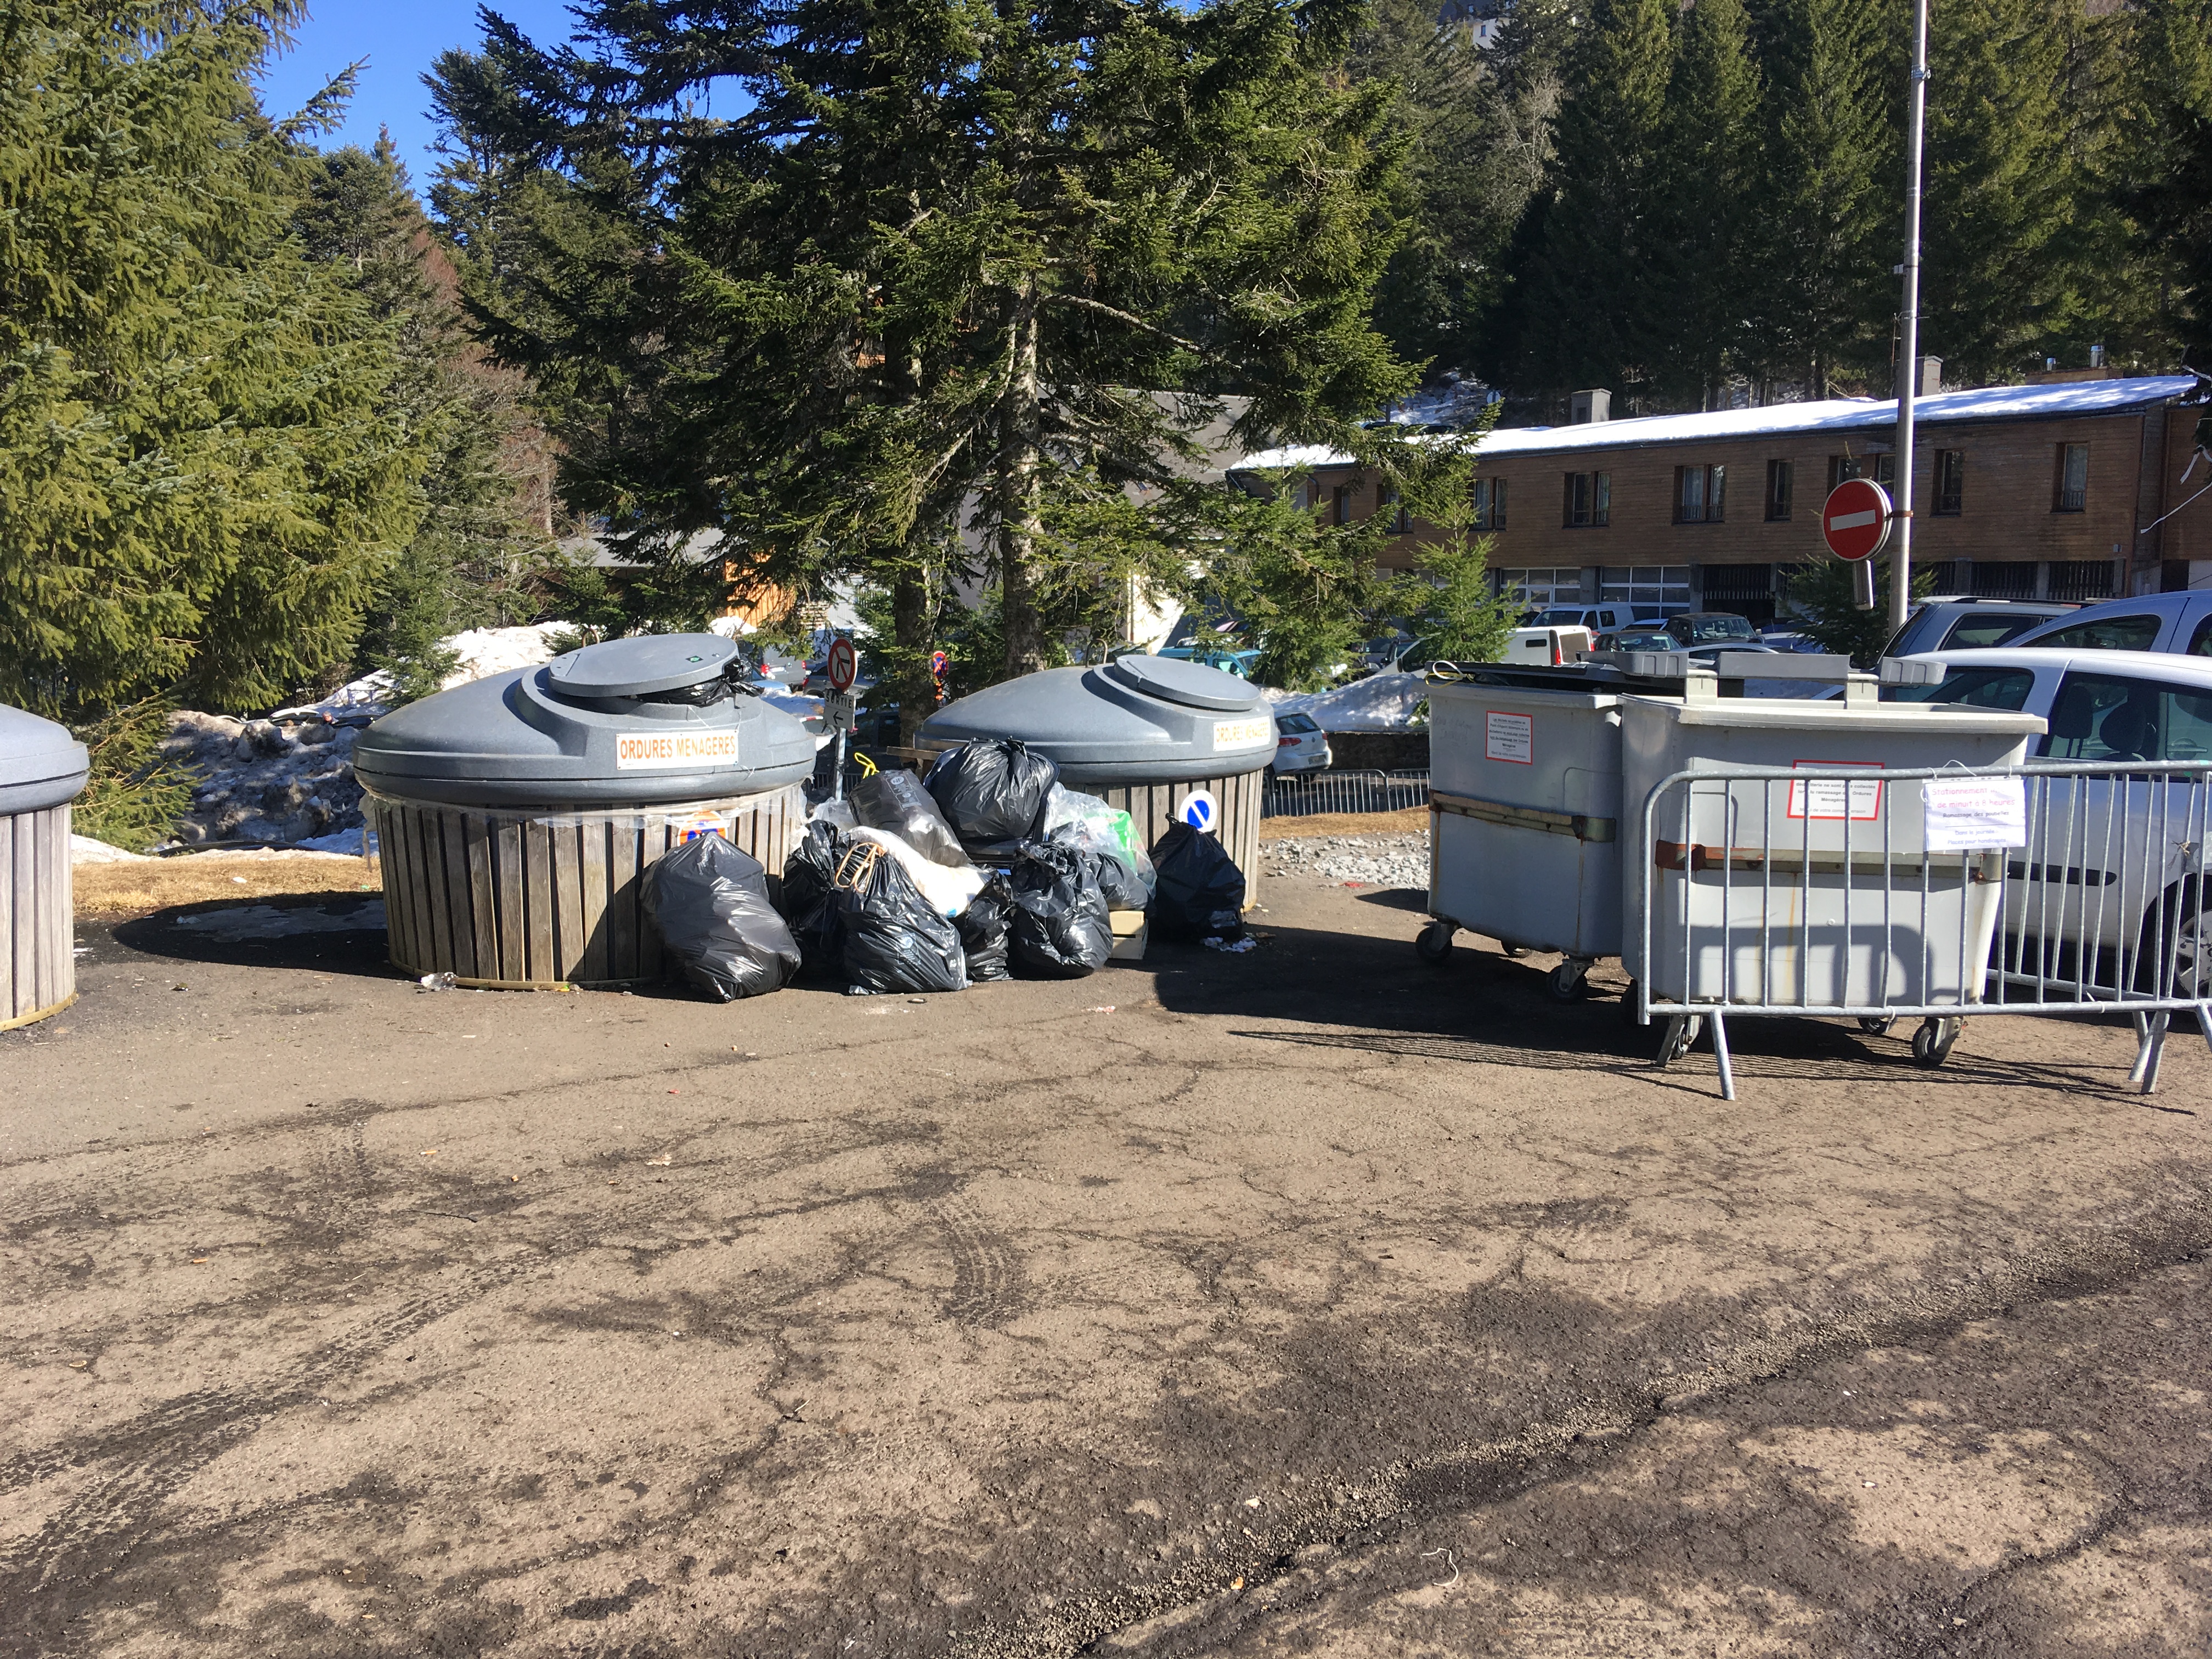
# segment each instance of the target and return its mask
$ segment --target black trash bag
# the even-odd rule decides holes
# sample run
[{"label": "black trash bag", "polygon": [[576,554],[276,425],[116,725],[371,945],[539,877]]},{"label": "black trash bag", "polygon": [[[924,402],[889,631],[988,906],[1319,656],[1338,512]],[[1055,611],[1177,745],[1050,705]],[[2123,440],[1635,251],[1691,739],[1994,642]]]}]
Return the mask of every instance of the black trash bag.
[{"label": "black trash bag", "polygon": [[927,787],[964,845],[987,847],[1041,836],[1047,799],[1058,776],[1057,765],[1048,757],[1031,752],[1023,742],[1008,738],[970,743],[939,757],[925,781]]},{"label": "black trash bag", "polygon": [[645,906],[660,933],[665,953],[681,969],[686,980],[720,1002],[771,993],[789,982],[801,969],[801,949],[768,896],[766,872],[759,862],[715,832],[697,836],[651,864],[646,871]]},{"label": "black trash bag", "polygon": [[781,909],[799,945],[807,972],[835,977],[841,970],[837,913],[831,885],[838,861],[845,849],[845,839],[832,825],[818,821],[809,823],[799,845],[788,854],[782,880]]},{"label": "black trash bag", "polygon": [[903,769],[885,769],[861,781],[850,790],[850,802],[861,825],[896,835],[930,861],[953,868],[969,863],[953,828],[917,775]]},{"label": "black trash bag", "polygon": [[1011,980],[1009,927],[1011,898],[1004,878],[994,876],[954,922],[963,944],[967,972],[971,983]]},{"label": "black trash bag", "polygon": [[1099,879],[1099,854],[1063,843],[1048,842],[1026,844],[1014,861],[1009,884],[1012,908],[1010,933],[1014,960],[1023,969],[1051,977],[1078,977],[1091,974],[1107,963],[1114,945],[1105,896]]},{"label": "black trash bag", "polygon": [[1095,842],[1084,840],[1080,825],[1064,825],[1052,833],[1050,842],[1088,852],[1097,862],[1098,878],[1110,910],[1144,910],[1152,898],[1133,862],[1116,851],[1108,852]]},{"label": "black trash bag", "polygon": [[961,936],[954,924],[933,908],[897,860],[878,846],[856,842],[848,845],[840,859],[832,884],[843,972],[850,991],[860,994],[915,993],[963,990],[969,983]]},{"label": "black trash bag", "polygon": [[1179,821],[1170,826],[1152,849],[1157,888],[1148,910],[1149,927],[1167,939],[1195,940],[1211,937],[1232,939],[1243,932],[1242,909],[1246,892],[1246,878],[1215,837]]}]

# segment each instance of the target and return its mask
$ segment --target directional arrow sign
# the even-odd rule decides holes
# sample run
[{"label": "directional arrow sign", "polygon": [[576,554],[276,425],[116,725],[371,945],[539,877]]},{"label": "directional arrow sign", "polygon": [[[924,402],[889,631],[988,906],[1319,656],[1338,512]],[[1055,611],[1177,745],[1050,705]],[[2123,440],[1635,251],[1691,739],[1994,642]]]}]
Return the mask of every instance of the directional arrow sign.
[{"label": "directional arrow sign", "polygon": [[1828,495],[1821,514],[1822,532],[1827,546],[1838,558],[1854,562],[1869,559],[1887,544],[1893,518],[1893,505],[1887,491],[1871,480],[1854,479],[1840,483]]}]

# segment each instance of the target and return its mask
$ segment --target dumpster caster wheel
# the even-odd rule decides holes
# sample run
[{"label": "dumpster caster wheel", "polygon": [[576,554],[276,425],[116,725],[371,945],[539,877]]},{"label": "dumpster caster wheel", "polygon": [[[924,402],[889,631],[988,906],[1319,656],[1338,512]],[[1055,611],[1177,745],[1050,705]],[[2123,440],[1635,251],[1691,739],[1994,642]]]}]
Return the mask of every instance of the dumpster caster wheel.
[{"label": "dumpster caster wheel", "polygon": [[1632,1027],[1638,1024],[1638,989],[1636,981],[1630,980],[1620,997],[1618,1006],[1619,1014],[1624,1023]]},{"label": "dumpster caster wheel", "polygon": [[1592,963],[1587,960],[1569,957],[1551,970],[1547,978],[1547,989],[1553,1000],[1562,1003],[1574,1003],[1583,1000],[1588,995],[1587,974]]},{"label": "dumpster caster wheel", "polygon": [[1963,1025],[1963,1019],[1931,1018],[1923,1021],[1914,1033],[1911,1046],[1915,1063],[1931,1068],[1941,1066],[1948,1056]]},{"label": "dumpster caster wheel", "polygon": [[1452,952],[1455,929],[1440,921],[1434,921],[1422,930],[1414,941],[1416,954],[1421,961],[1431,966],[1443,966]]},{"label": "dumpster caster wheel", "polygon": [[1897,1022],[1895,1017],[1863,1017],[1858,1018],[1857,1023],[1863,1031],[1874,1036],[1886,1036]]},{"label": "dumpster caster wheel", "polygon": [[1656,1063],[1663,1067],[1686,1055],[1701,1034],[1704,1017],[1676,1015],[1669,1018],[1664,1030]]},{"label": "dumpster caster wheel", "polygon": [[1499,940],[1499,954],[1508,958],[1518,958],[1528,954],[1526,947],[1504,940]]}]

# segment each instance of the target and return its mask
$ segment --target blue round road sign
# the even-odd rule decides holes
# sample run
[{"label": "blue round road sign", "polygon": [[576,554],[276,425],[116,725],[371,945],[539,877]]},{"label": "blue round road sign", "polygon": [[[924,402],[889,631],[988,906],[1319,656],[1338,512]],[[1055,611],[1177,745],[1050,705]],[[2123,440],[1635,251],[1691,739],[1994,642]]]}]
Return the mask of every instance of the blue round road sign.
[{"label": "blue round road sign", "polygon": [[1178,819],[1201,833],[1213,833],[1218,817],[1218,806],[1214,797],[1207,791],[1201,789],[1194,792],[1178,805],[1176,811]]}]

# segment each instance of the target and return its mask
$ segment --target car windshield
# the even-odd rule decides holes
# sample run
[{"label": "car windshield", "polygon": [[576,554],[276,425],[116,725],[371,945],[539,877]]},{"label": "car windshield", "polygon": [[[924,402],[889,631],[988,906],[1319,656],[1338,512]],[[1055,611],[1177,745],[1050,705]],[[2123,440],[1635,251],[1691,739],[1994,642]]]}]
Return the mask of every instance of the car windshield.
[{"label": "car windshield", "polygon": [[1945,704],[2016,711],[2024,708],[2034,681],[2031,670],[1996,667],[1951,668],[1940,684],[1903,687],[1884,694],[1887,701]]},{"label": "car windshield", "polygon": [[1528,626],[1570,626],[1579,625],[1583,623],[1585,612],[1583,607],[1552,607],[1538,613]]},{"label": "car windshield", "polygon": [[1297,734],[1310,733],[1317,729],[1316,724],[1310,716],[1297,714],[1279,716],[1277,723],[1279,730],[1285,732]]},{"label": "car windshield", "polygon": [[1747,619],[1735,616],[1703,616],[1676,618],[1677,625],[1688,632],[1692,643],[1752,639],[1753,632]]}]

